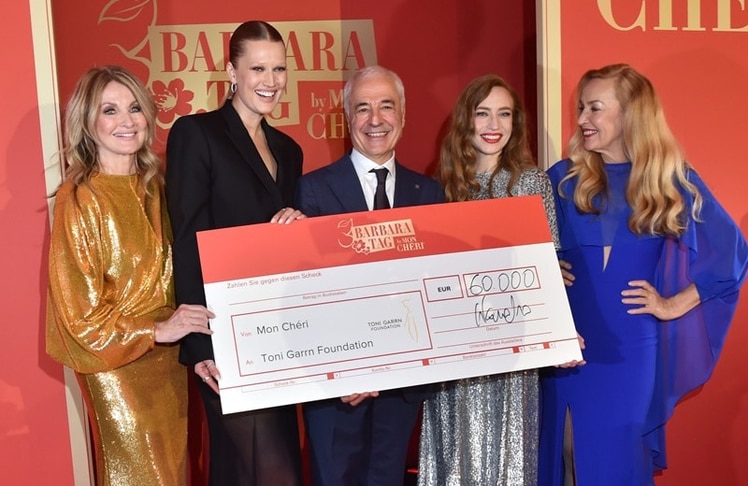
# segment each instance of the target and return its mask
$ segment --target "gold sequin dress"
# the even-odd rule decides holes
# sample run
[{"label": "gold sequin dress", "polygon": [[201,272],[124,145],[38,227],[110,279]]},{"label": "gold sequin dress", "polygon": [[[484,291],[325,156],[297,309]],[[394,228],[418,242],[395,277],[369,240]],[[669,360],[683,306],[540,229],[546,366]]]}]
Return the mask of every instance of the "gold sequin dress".
[{"label": "gold sequin dress", "polygon": [[167,319],[174,309],[171,254],[171,234],[161,185],[154,180],[149,183],[150,197],[141,187],[138,176],[118,176],[97,174],[75,191],[71,183],[64,183],[57,192],[50,246],[49,268],[50,278],[47,317],[47,352],[55,359],[75,371],[87,408],[93,431],[98,486],[177,486],[186,484],[187,458],[187,370],[178,362],[178,346],[154,343],[154,322]]}]

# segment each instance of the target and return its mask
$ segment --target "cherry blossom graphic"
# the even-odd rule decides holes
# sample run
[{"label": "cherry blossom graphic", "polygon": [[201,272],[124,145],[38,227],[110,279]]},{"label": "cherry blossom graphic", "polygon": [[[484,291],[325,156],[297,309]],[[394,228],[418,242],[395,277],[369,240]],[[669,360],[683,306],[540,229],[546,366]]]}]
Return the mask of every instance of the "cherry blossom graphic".
[{"label": "cherry blossom graphic", "polygon": [[191,102],[194,97],[194,92],[185,89],[184,81],[178,78],[169,81],[168,86],[162,81],[156,79],[151,86],[155,101],[158,107],[158,121],[164,125],[169,125],[177,115],[181,116],[190,114],[192,110]]},{"label": "cherry blossom graphic", "polygon": [[364,240],[358,239],[360,240],[355,240],[352,245],[352,248],[358,253],[364,253],[362,254],[367,255],[371,252]]}]

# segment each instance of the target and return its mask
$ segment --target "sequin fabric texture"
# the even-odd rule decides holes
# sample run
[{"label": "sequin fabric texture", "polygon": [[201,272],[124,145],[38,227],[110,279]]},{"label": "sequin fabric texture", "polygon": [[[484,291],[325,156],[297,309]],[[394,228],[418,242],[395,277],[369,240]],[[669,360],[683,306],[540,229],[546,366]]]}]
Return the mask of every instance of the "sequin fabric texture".
[{"label": "sequin fabric texture", "polygon": [[[537,468],[539,389],[537,369],[461,380],[440,384],[433,397],[425,402],[420,443],[418,486],[535,486],[537,482]],[[554,242],[558,248],[558,233],[551,185],[545,173],[538,169],[525,170],[512,189],[512,196],[541,194]],[[493,197],[507,197],[507,189],[510,173],[502,169],[492,182]],[[486,199],[490,197],[488,189],[490,174],[476,174],[481,189],[473,199]]]},{"label": "sequin fabric texture", "polygon": [[50,280],[47,323],[47,351],[53,358],[74,370],[87,407],[94,440],[98,485],[136,486],[186,485],[187,457],[187,370],[177,360],[178,346],[154,344],[154,322],[168,318],[173,311],[174,303],[169,225],[161,186],[155,181],[150,182],[148,194],[140,185],[138,176],[117,176],[97,174],[75,191],[70,183],[64,183],[56,194],[54,219],[50,245]]}]

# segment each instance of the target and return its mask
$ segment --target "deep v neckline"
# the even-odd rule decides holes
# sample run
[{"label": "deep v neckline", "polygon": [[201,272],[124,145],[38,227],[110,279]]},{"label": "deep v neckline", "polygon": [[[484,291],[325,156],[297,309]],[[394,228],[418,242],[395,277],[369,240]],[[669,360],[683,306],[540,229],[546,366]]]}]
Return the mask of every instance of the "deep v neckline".
[{"label": "deep v neckline", "polygon": [[618,233],[628,225],[629,206],[626,197],[626,190],[631,170],[631,162],[626,163],[604,164],[607,177],[607,193],[605,198],[601,200],[600,226],[602,245],[602,272],[606,271],[616,242]]}]

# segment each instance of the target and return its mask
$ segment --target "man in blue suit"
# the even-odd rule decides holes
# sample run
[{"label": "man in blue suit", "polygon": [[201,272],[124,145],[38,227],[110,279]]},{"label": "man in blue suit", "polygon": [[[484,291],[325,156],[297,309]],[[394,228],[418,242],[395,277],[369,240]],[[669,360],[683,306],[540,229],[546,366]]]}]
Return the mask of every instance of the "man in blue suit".
[{"label": "man in blue suit", "polygon": [[[379,66],[370,66],[357,71],[346,84],[344,90],[344,106],[353,148],[351,152],[335,162],[301,177],[297,184],[296,207],[308,216],[337,214],[391,207],[400,207],[444,202],[444,192],[437,182],[406,168],[395,160],[395,146],[401,137],[405,119],[405,100],[403,83],[394,72]],[[311,454],[312,485],[317,486],[395,486],[403,484],[408,444],[425,394],[423,386],[405,389],[365,392],[330,400],[306,403],[303,407]]]}]

